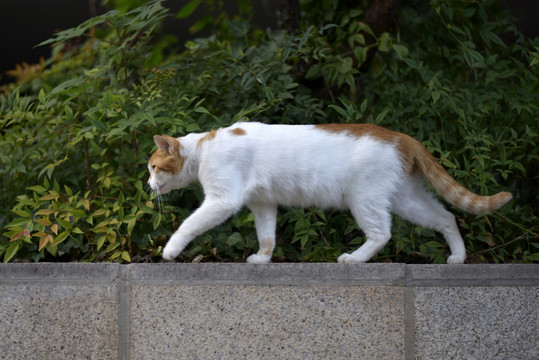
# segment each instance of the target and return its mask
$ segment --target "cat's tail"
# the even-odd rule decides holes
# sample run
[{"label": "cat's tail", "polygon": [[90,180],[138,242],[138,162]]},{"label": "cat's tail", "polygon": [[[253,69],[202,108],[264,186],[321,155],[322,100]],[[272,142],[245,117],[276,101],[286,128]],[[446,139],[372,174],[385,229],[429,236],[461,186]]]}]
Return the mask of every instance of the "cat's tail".
[{"label": "cat's tail", "polygon": [[491,196],[480,196],[470,191],[453,179],[432,154],[420,143],[414,139],[415,145],[411,147],[414,148],[413,163],[415,170],[421,174],[425,180],[429,182],[438,193],[447,201],[451,204],[465,211],[475,214],[487,214],[500,208],[512,199],[512,195],[507,192],[501,192]]}]

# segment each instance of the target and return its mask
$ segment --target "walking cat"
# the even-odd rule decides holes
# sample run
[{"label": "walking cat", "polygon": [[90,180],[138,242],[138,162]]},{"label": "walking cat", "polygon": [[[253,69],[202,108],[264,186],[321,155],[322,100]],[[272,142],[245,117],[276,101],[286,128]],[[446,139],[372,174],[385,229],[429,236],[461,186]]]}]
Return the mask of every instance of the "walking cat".
[{"label": "walking cat", "polygon": [[378,252],[391,238],[391,212],[413,223],[442,233],[451,251],[447,263],[463,263],[466,257],[465,247],[454,217],[425,189],[422,177],[449,203],[470,213],[485,214],[499,208],[513,198],[510,193],[502,192],[492,196],[479,196],[469,191],[454,180],[422,144],[409,136],[370,124],[280,125],[268,125],[260,123],[237,123],[231,126],[205,133],[193,133],[183,137],[153,136],[158,148],[150,158],[148,166],[150,177],[148,181],[152,191],[162,194],[184,187],[198,180],[204,189],[204,200],[200,207],[184,221],[163,249],[163,258],[169,260],[176,258],[194,238],[224,221],[246,205],[253,213],[260,249],[246,260],[250,263],[269,263],[275,246],[275,233],[278,205],[302,207],[349,209],[366,236],[366,242],[358,249],[350,254],[342,254],[337,260],[342,263],[365,263]]}]

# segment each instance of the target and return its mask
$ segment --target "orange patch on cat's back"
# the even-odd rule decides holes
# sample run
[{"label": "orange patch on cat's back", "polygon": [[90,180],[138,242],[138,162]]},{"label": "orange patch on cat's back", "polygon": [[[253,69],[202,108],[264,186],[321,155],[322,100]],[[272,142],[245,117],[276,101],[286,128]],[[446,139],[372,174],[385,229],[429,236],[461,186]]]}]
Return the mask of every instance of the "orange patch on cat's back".
[{"label": "orange patch on cat's back", "polygon": [[409,173],[413,172],[414,164],[414,157],[417,146],[417,141],[410,136],[390,130],[374,124],[320,124],[315,126],[316,128],[333,133],[346,133],[350,136],[354,136],[358,138],[365,136],[369,136],[385,143],[392,144],[396,144],[402,160],[405,171]]},{"label": "orange patch on cat's back", "polygon": [[323,124],[315,125],[315,127],[329,132],[336,133],[347,133],[351,136],[354,136],[358,138],[368,135],[378,139],[384,142],[394,142],[396,137],[400,134],[377,125],[371,124],[340,124],[336,123],[334,124]]},{"label": "orange patch on cat's back", "polygon": [[229,131],[231,132],[231,133],[238,136],[246,135],[247,134],[245,130],[241,128],[237,127],[239,128],[235,128]]},{"label": "orange patch on cat's back", "polygon": [[215,138],[216,135],[218,130],[213,130],[209,132],[204,136],[197,142],[197,148],[201,146],[204,142],[209,141]]}]

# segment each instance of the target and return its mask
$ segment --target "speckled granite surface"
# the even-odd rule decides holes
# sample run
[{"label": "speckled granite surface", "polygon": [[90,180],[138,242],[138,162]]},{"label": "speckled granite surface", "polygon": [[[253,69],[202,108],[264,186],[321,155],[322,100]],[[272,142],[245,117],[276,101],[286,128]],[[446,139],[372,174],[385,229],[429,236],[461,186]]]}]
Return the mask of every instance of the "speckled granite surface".
[{"label": "speckled granite surface", "polygon": [[0,272],[0,359],[118,359],[118,333],[119,285],[115,280],[118,270],[115,266],[104,266],[100,268],[90,265],[74,266],[66,264],[12,264],[9,271],[9,265],[4,265]]},{"label": "speckled granite surface", "polygon": [[170,359],[336,359],[402,359],[404,352],[404,330],[403,287],[318,286],[234,286],[230,285],[158,286],[139,285],[133,287],[131,335],[132,343],[131,359],[165,358]]},{"label": "speckled granite surface", "polygon": [[537,287],[455,287],[451,288],[429,287],[417,288],[415,296],[415,355],[417,359],[539,359],[539,292]]},{"label": "speckled granite surface", "polygon": [[0,359],[408,359],[539,359],[539,265],[425,265],[379,264],[346,265],[338,264],[189,264],[168,263],[123,265],[111,264],[0,264]]}]

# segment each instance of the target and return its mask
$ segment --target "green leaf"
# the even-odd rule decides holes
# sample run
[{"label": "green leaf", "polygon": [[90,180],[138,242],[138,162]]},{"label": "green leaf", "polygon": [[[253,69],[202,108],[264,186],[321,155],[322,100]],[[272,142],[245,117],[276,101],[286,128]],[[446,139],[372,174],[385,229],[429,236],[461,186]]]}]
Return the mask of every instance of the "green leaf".
[{"label": "green leaf", "polygon": [[117,248],[120,244],[120,242],[118,241],[110,244],[109,245],[105,250],[105,252],[109,252]]},{"label": "green leaf", "polygon": [[56,221],[64,228],[70,230],[73,228],[72,224],[68,221],[61,219],[57,218]]},{"label": "green leaf", "polygon": [[36,186],[27,187],[27,189],[41,194],[47,192],[47,189],[44,187],[40,185],[34,185]]},{"label": "green leaf", "polygon": [[358,30],[359,32],[363,31],[368,34],[374,37],[376,36],[372,30],[366,23],[360,21]]},{"label": "green leaf", "polygon": [[107,238],[107,236],[106,235],[102,235],[97,241],[97,243],[96,250],[100,250],[104,243]]},{"label": "green leaf", "polygon": [[32,215],[28,212],[24,210],[17,210],[13,209],[10,211],[21,217],[28,218]]},{"label": "green leaf", "polygon": [[157,213],[154,217],[153,224],[153,228],[155,231],[159,225],[161,221],[161,213]]},{"label": "green leaf", "polygon": [[186,124],[186,131],[188,132],[192,132],[201,131],[200,126],[196,123]]},{"label": "green leaf", "polygon": [[51,97],[53,95],[60,94],[72,89],[73,88],[78,86],[85,82],[85,78],[83,77],[79,77],[71,79],[70,79],[63,82],[54,88],[50,93]]},{"label": "green leaf", "polygon": [[387,52],[391,49],[392,45],[392,40],[389,34],[390,33],[383,33],[379,40],[379,45],[378,47],[381,52]]},{"label": "green leaf", "polygon": [[310,66],[305,76],[306,79],[311,79],[319,77],[321,75],[320,64],[312,64],[314,65]]},{"label": "green leaf", "polygon": [[363,115],[367,109],[368,104],[368,100],[366,97],[362,102],[360,106],[360,111]]},{"label": "green leaf", "polygon": [[242,238],[240,233],[236,232],[235,232],[229,236],[227,240],[228,245],[231,246],[236,246],[242,242]]},{"label": "green leaf", "polygon": [[437,90],[434,90],[431,95],[432,97],[433,103],[436,104],[436,103],[439,99],[441,95],[441,92]]},{"label": "green leaf", "polygon": [[129,215],[125,217],[124,222],[125,223],[127,224],[127,231],[130,236],[135,226],[137,219],[135,215]]},{"label": "green leaf", "polygon": [[66,240],[69,235],[70,232],[68,231],[64,231],[57,236],[52,245],[55,246],[56,246]]},{"label": "green leaf", "polygon": [[391,45],[400,58],[407,58],[409,54],[409,52],[408,48],[402,45],[396,44]]},{"label": "green leaf", "polygon": [[524,255],[524,258],[529,261],[532,261],[539,262],[539,251],[538,253],[534,253],[529,255]]},{"label": "green leaf", "polygon": [[358,46],[354,48],[354,55],[356,58],[358,62],[358,65],[364,64],[367,58],[368,51],[368,47]]},{"label": "green leaf", "polygon": [[195,112],[200,113],[206,114],[210,116],[214,116],[204,107],[200,106],[194,109]]},{"label": "green leaf", "polygon": [[176,18],[181,19],[185,18],[191,15],[199,6],[201,4],[201,0],[192,0],[184,6],[176,15]]},{"label": "green leaf", "polygon": [[125,251],[122,251],[121,255],[122,259],[126,261],[127,262],[131,262],[131,260],[130,256],[128,252],[124,250]]},{"label": "green leaf", "polygon": [[309,235],[307,234],[300,236],[300,243],[302,248],[306,248],[305,247],[309,241]]},{"label": "green leaf", "polygon": [[107,129],[104,123],[99,120],[92,117],[88,117],[89,120],[94,127],[102,132],[106,132],[107,130]]},{"label": "green leaf", "polygon": [[20,245],[20,241],[16,241],[12,243],[11,244],[6,251],[6,252],[4,255],[4,263],[6,263],[8,262],[15,256],[19,249]]},{"label": "green leaf", "polygon": [[374,122],[376,123],[374,124],[380,124],[383,120],[389,111],[389,109],[386,109],[380,113],[376,118]]},{"label": "green leaf", "polygon": [[319,34],[322,35],[323,35],[324,32],[329,29],[334,28],[339,26],[335,24],[326,24],[326,25],[321,28],[320,27]]},{"label": "green leaf", "polygon": [[346,118],[348,115],[347,111],[343,108],[339,106],[335,105],[329,105],[329,109],[330,108],[336,111],[337,113]]},{"label": "green leaf", "polygon": [[72,231],[73,233],[80,234],[84,234],[84,233],[79,227],[75,227]]},{"label": "green leaf", "polygon": [[75,28],[73,28],[58,32],[54,37],[42,42],[36,46],[42,46],[51,43],[57,43],[65,41],[82,35],[90,28],[94,26],[104,22],[109,18],[113,16],[119,12],[115,10],[100,16],[92,18],[84,22]]},{"label": "green leaf", "polygon": [[270,88],[266,86],[264,89],[265,91],[266,98],[269,103],[273,103],[275,100],[275,98]]},{"label": "green leaf", "polygon": [[38,99],[41,104],[45,104],[46,100],[46,94],[43,88],[39,91]]}]

